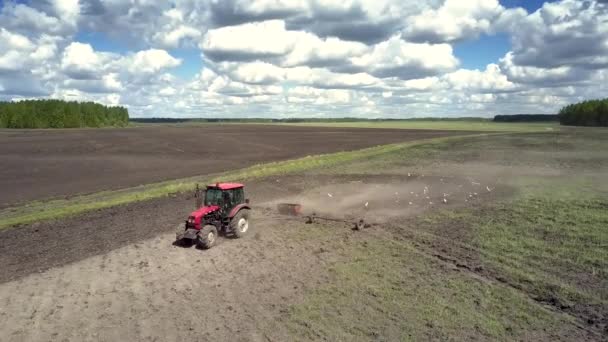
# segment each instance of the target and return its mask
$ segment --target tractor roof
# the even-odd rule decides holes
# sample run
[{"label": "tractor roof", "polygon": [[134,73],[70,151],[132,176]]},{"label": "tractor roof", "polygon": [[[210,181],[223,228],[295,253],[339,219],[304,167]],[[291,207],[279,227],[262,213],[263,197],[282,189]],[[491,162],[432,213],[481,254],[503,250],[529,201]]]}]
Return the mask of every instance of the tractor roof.
[{"label": "tractor roof", "polygon": [[208,188],[218,188],[222,190],[228,190],[233,189],[240,188],[244,187],[244,185],[239,183],[218,183],[214,184],[208,185]]}]

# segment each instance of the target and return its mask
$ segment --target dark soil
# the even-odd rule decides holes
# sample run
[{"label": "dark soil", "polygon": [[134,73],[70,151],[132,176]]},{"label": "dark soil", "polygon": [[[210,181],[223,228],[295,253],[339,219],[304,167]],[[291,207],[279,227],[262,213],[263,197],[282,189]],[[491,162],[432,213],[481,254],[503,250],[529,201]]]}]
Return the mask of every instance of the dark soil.
[{"label": "dark soil", "polygon": [[165,198],[90,212],[76,217],[21,226],[10,229],[0,230],[0,263],[2,267],[0,274],[0,283],[14,280],[35,272],[40,272],[56,266],[60,266],[153,237],[174,227],[186,217],[193,204],[185,195],[173,198]]},{"label": "dark soil", "polygon": [[32,130],[0,130],[0,159],[3,163],[0,172],[0,208],[27,201],[69,196],[133,186],[166,180],[238,169],[260,163],[294,158],[317,154],[359,149],[378,145],[429,138],[467,134],[472,132],[419,130],[304,127],[290,126],[256,125],[209,125],[188,127],[154,126],[134,128],[108,129]]}]

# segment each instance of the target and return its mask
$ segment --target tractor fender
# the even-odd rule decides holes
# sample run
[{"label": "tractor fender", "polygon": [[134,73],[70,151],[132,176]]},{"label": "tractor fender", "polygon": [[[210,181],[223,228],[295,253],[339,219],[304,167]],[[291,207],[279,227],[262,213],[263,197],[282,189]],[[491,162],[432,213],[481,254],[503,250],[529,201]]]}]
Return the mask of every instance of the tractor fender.
[{"label": "tractor fender", "polygon": [[231,220],[241,209],[251,209],[249,205],[245,203],[235,206],[232,210],[231,210],[228,216]]}]

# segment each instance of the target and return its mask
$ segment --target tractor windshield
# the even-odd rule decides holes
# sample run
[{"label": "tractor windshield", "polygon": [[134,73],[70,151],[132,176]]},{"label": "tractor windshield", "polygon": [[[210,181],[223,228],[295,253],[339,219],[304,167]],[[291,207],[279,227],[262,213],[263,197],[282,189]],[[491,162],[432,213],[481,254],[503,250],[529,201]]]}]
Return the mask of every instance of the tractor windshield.
[{"label": "tractor windshield", "polygon": [[207,206],[212,205],[217,205],[221,206],[223,199],[222,194],[222,190],[218,189],[216,189],[210,188],[212,189],[207,189],[205,197],[205,203],[203,203]]}]

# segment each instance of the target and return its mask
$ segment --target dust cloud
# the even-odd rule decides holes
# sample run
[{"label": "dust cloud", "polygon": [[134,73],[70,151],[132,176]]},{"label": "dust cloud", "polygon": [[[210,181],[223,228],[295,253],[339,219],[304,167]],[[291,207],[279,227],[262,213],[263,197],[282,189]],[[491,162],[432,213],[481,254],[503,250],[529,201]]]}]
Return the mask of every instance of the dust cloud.
[{"label": "dust cloud", "polygon": [[433,176],[411,175],[400,182],[380,183],[376,182],[352,181],[345,183],[333,184],[312,188],[297,195],[283,198],[267,203],[266,206],[274,208],[280,203],[296,203],[302,205],[302,215],[313,215],[338,219],[353,220],[362,219],[369,223],[383,223],[403,217],[415,215],[429,209],[444,206],[451,206],[476,200],[482,196],[492,192],[496,186],[477,181],[472,178],[439,177]]}]

